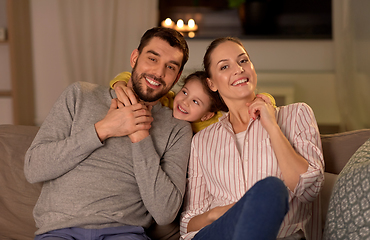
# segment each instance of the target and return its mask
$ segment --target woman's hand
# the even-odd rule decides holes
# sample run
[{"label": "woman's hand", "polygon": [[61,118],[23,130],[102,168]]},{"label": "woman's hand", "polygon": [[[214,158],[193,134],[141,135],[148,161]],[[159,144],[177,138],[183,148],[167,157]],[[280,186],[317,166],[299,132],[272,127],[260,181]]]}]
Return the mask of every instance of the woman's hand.
[{"label": "woman's hand", "polygon": [[187,229],[188,232],[195,231],[199,230],[208,225],[212,223],[226,213],[235,203],[234,203],[224,206],[216,207],[202,214],[196,216],[191,219],[188,224]]},{"label": "woman's hand", "polygon": [[253,102],[249,103],[247,103],[247,105],[250,117],[254,119],[260,118],[261,123],[264,128],[269,132],[269,128],[273,127],[274,125],[276,128],[277,123],[275,113],[275,108],[271,102],[271,100],[268,96],[261,94],[257,94],[257,95]]},{"label": "woman's hand", "polygon": [[228,205],[216,207],[208,211],[208,217],[212,222],[216,220],[226,213],[235,203],[233,203]]}]

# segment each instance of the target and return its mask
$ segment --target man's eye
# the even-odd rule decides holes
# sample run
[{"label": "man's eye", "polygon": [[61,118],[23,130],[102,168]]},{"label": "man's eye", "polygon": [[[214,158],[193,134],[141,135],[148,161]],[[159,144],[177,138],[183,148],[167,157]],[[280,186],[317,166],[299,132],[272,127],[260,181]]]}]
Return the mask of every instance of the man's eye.
[{"label": "man's eye", "polygon": [[174,67],[170,65],[166,66],[171,70],[175,70],[175,67]]},{"label": "man's eye", "polygon": [[149,57],[149,60],[154,61],[156,61],[156,59]]}]

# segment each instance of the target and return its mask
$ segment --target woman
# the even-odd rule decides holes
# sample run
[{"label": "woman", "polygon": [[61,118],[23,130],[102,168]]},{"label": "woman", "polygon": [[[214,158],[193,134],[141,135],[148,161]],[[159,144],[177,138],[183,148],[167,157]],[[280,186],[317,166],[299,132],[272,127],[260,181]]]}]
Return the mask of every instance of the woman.
[{"label": "woman", "polygon": [[[275,109],[271,104],[260,99],[253,102],[256,97],[257,75],[247,52],[239,40],[232,38],[220,38],[213,41],[207,49],[203,63],[208,76],[207,81],[211,90],[219,93],[229,110],[228,114],[220,118],[218,122],[198,133],[193,137],[191,156],[189,163],[187,191],[181,221],[181,229],[182,239],[274,239],[297,235],[299,240],[302,235],[307,239],[321,239],[322,232],[318,206],[318,195],[324,180],[323,174],[324,168],[320,136],[312,109],[304,103],[297,103]],[[289,208],[286,206],[289,201]]]}]

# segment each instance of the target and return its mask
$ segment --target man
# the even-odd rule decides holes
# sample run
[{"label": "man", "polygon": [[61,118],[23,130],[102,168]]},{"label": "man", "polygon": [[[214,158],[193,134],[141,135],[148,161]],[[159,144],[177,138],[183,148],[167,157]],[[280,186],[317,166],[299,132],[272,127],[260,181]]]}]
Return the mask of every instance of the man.
[{"label": "man", "polygon": [[34,217],[38,228],[35,239],[149,239],[145,234],[144,229],[150,226],[154,219],[160,225],[171,223],[175,218],[181,205],[185,189],[186,171],[192,134],[190,125],[186,122],[172,118],[172,111],[158,103],[159,99],[170,90],[179,77],[188,58],[188,49],[185,39],[177,31],[164,28],[152,28],[143,35],[139,47],[132,52],[130,62],[133,69],[131,78],[128,84],[132,87],[134,92],[128,92],[126,98],[122,103],[116,100],[116,93],[108,88],[82,82],[73,84],[67,88],[57,101],[41,127],[25,156],[25,175],[29,182],[44,182],[42,191],[34,210]]}]

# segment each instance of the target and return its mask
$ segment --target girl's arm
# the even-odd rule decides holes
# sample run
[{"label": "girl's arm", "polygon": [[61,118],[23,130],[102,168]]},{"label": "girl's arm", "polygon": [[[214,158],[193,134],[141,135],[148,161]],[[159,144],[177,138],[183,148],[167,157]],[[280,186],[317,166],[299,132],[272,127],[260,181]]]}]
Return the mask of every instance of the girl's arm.
[{"label": "girl's arm", "polygon": [[122,86],[127,86],[127,84],[131,76],[131,73],[129,72],[121,72],[123,73],[119,73],[115,78],[110,81],[110,86],[112,89],[116,89],[115,88],[116,83],[123,84],[125,84]]}]

